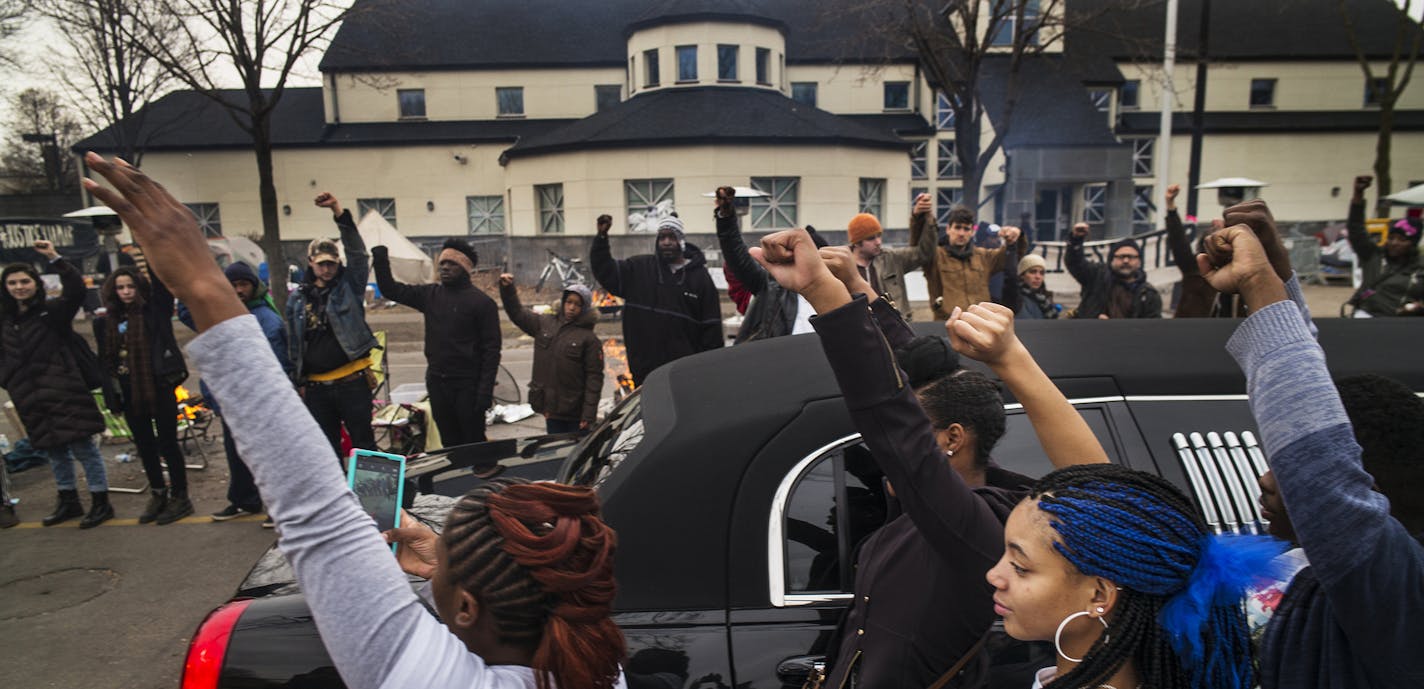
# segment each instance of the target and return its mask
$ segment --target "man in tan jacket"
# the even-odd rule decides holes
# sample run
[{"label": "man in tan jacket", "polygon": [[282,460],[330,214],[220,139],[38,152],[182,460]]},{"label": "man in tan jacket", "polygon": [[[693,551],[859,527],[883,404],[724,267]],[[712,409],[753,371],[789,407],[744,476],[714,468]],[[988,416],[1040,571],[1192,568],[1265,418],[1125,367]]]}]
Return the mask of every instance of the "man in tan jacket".
[{"label": "man in tan jacket", "polygon": [[1003,226],[998,233],[1004,245],[994,250],[973,246],[975,218],[971,210],[963,206],[955,206],[950,212],[945,243],[936,248],[933,265],[925,271],[935,319],[947,320],[956,306],[965,309],[977,303],[991,301],[989,285],[990,276],[1005,269],[1007,256],[1011,245],[1017,245],[1015,256],[1021,256],[1027,251],[1027,242],[1018,227]]},{"label": "man in tan jacket", "polygon": [[930,194],[920,194],[915,202],[911,223],[911,247],[887,249],[883,247],[883,230],[876,217],[865,212],[854,216],[848,226],[848,241],[860,273],[877,293],[886,297],[900,312],[907,321],[913,320],[913,312],[905,283],[905,274],[930,265],[933,259],[937,234],[933,219]]}]

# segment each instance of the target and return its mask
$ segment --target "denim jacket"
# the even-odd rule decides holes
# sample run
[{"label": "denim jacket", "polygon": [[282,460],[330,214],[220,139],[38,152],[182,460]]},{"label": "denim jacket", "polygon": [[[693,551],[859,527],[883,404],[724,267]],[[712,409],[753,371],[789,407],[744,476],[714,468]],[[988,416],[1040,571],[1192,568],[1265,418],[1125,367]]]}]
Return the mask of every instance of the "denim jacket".
[{"label": "denim jacket", "polygon": [[[370,257],[348,208],[336,219],[346,260],[333,282],[326,308],[327,318],[340,345],[350,360],[354,360],[368,352],[378,344],[365,319],[364,298],[370,271]],[[289,331],[288,350],[294,379],[300,381],[307,373],[303,368],[306,329],[305,308],[308,299],[307,290],[315,288],[313,271],[308,266],[301,286],[289,296],[286,317]]]}]

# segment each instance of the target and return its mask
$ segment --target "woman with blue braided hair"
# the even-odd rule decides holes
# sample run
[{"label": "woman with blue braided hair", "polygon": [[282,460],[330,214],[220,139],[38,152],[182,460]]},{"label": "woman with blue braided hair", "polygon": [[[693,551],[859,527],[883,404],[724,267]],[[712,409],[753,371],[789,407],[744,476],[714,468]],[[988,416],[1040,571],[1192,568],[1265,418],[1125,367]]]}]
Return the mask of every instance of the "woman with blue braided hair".
[{"label": "woman with blue braided hair", "polygon": [[1010,635],[1021,640],[1053,640],[1058,654],[1058,665],[1040,671],[1035,686],[1132,688],[1173,689],[1228,689],[1254,686],[1249,639],[1240,601],[1246,588],[1263,576],[1284,546],[1266,537],[1211,534],[1188,497],[1161,477],[1115,465],[1097,464],[1064,468],[1043,477],[1011,515],[1005,527],[1006,553],[986,577],[995,588],[995,608]]}]

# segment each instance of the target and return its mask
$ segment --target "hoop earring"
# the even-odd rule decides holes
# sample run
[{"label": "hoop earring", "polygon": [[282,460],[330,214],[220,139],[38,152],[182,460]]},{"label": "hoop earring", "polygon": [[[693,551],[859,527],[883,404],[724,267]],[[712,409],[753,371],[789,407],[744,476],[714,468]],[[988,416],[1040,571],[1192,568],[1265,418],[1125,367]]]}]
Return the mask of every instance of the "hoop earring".
[{"label": "hoop earring", "polygon": [[[1061,622],[1056,631],[1054,639],[1055,649],[1058,655],[1069,662],[1078,663],[1082,663],[1082,658],[1073,658],[1069,656],[1062,650],[1060,640],[1063,631],[1069,622],[1081,616],[1091,615],[1089,611],[1081,611],[1069,615]],[[1103,638],[1103,644],[1108,643],[1110,637],[1106,632],[1108,625],[1106,619],[1098,616],[1097,620],[1103,625],[1105,632]]]}]

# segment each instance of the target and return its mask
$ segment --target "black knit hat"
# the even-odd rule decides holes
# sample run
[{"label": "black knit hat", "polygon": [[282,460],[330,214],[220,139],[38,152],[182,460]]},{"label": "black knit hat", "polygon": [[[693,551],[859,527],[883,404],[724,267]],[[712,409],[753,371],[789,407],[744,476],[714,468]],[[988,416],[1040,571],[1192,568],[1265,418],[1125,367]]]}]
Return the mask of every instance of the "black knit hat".
[{"label": "black knit hat", "polygon": [[951,347],[947,338],[942,336],[919,336],[895,351],[895,357],[901,369],[905,371],[911,388],[919,388],[959,369],[959,355]]}]

